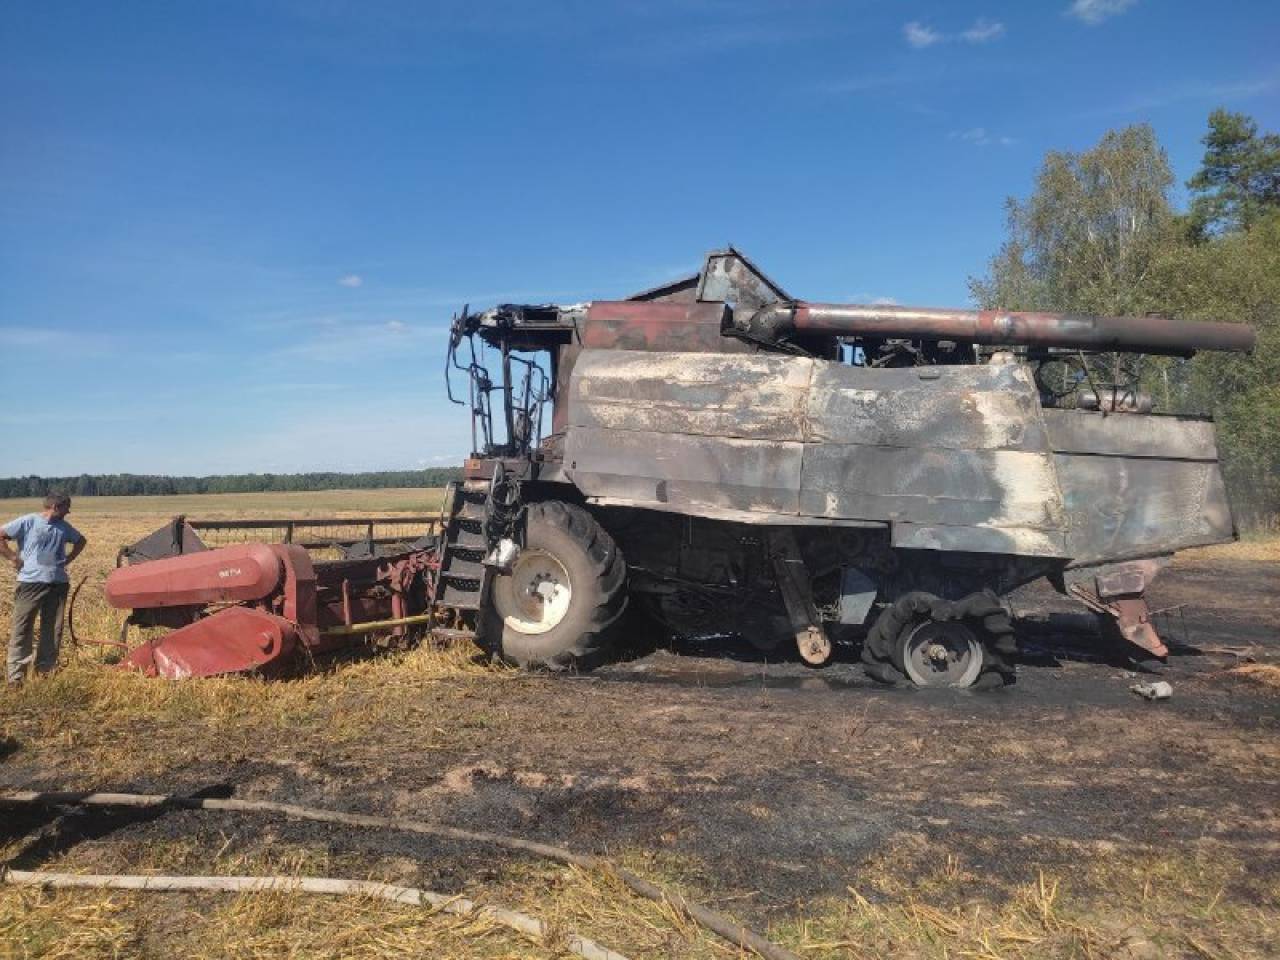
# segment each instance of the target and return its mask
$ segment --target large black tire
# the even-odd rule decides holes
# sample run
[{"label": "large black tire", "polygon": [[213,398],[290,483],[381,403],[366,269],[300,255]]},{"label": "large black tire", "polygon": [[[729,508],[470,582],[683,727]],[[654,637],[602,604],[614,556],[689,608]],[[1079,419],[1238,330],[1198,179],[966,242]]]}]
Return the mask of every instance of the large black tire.
[{"label": "large black tire", "polygon": [[[503,660],[526,668],[556,671],[589,669],[608,659],[627,605],[626,564],[613,539],[585,509],[558,501],[533,502],[525,509],[523,550],[510,573],[494,575],[490,585],[490,601],[483,617],[484,646]],[[568,580],[567,608],[553,626],[539,630],[528,620],[528,608],[521,609],[517,596],[517,583],[522,579],[522,566],[536,557],[553,557],[556,577],[561,570]]]},{"label": "large black tire", "polygon": [[863,670],[875,681],[893,685],[910,685],[904,658],[907,639],[915,628],[928,621],[961,621],[975,634],[982,646],[982,666],[972,686],[979,689],[998,687],[1014,683],[1016,678],[1013,660],[1017,651],[1012,625],[1007,613],[994,593],[988,590],[975,593],[957,601],[949,601],[924,592],[909,592],[884,609],[864,640],[862,651]]}]

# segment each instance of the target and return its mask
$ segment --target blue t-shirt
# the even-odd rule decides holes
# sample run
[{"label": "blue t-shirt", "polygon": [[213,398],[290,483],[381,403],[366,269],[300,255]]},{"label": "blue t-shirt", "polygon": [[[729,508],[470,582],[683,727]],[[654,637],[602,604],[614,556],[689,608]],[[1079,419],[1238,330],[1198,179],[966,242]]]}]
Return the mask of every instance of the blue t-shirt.
[{"label": "blue t-shirt", "polygon": [[66,545],[78,543],[84,539],[79,532],[63,519],[48,520],[43,514],[35,513],[21,516],[3,527],[5,534],[19,544],[18,552],[23,564],[16,579],[21,583],[65,583],[69,580],[65,567]]}]

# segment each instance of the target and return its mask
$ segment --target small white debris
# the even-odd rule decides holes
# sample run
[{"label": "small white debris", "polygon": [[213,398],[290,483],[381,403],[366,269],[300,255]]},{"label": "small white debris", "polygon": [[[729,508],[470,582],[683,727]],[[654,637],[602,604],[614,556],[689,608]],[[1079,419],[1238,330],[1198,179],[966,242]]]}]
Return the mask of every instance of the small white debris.
[{"label": "small white debris", "polygon": [[1147,700],[1162,700],[1171,698],[1173,690],[1171,684],[1166,681],[1148,682],[1135,684],[1130,687],[1131,691]]}]

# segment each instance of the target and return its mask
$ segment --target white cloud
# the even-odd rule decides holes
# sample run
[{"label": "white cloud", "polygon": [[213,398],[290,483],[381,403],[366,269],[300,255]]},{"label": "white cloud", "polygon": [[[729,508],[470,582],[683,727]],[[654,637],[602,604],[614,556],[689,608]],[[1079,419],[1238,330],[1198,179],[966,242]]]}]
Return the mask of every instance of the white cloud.
[{"label": "white cloud", "polygon": [[399,333],[407,331],[409,329],[407,324],[399,320],[391,320],[386,322],[386,329],[393,333]]},{"label": "white cloud", "polygon": [[903,26],[904,36],[908,44],[915,49],[922,49],[939,44],[958,40],[970,44],[981,44],[1000,38],[1005,34],[1006,28],[1002,22],[979,18],[972,25],[960,33],[952,35],[944,33],[918,21],[909,22]]},{"label": "white cloud", "polygon": [[363,285],[364,280],[362,276],[353,273],[349,273],[339,277],[337,281],[338,285],[349,288],[357,288]]},{"label": "white cloud", "polygon": [[943,41],[945,37],[939,32],[917,21],[911,21],[904,25],[903,30],[907,43],[914,48],[923,49]]},{"label": "white cloud", "polygon": [[892,297],[882,296],[874,298],[871,302],[872,305],[879,306],[899,306],[899,301]]},{"label": "white cloud", "polygon": [[984,127],[975,127],[966,130],[958,131],[952,131],[949,135],[949,139],[958,140],[978,146],[1010,146],[1017,142],[1013,137],[993,134]]},{"label": "white cloud", "polygon": [[987,42],[1003,36],[1006,31],[1004,24],[998,21],[991,21],[984,18],[979,18],[968,28],[959,35],[965,42],[978,44]]},{"label": "white cloud", "polygon": [[1097,25],[1110,18],[1119,15],[1135,4],[1138,0],[1075,0],[1065,13],[1070,16],[1077,18],[1087,25]]}]

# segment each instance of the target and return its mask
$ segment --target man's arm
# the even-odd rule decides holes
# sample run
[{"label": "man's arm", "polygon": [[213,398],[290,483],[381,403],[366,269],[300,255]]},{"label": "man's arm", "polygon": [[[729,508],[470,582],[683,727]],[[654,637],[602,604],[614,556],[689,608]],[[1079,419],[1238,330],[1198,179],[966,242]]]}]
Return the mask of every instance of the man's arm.
[{"label": "man's arm", "polygon": [[13,550],[9,545],[12,538],[2,529],[0,529],[0,555],[10,562],[16,571],[20,571],[23,565],[20,557]]},{"label": "man's arm", "polygon": [[82,534],[80,538],[73,546],[70,552],[65,559],[64,566],[68,565],[78,557],[84,549],[87,543],[87,539]]}]

